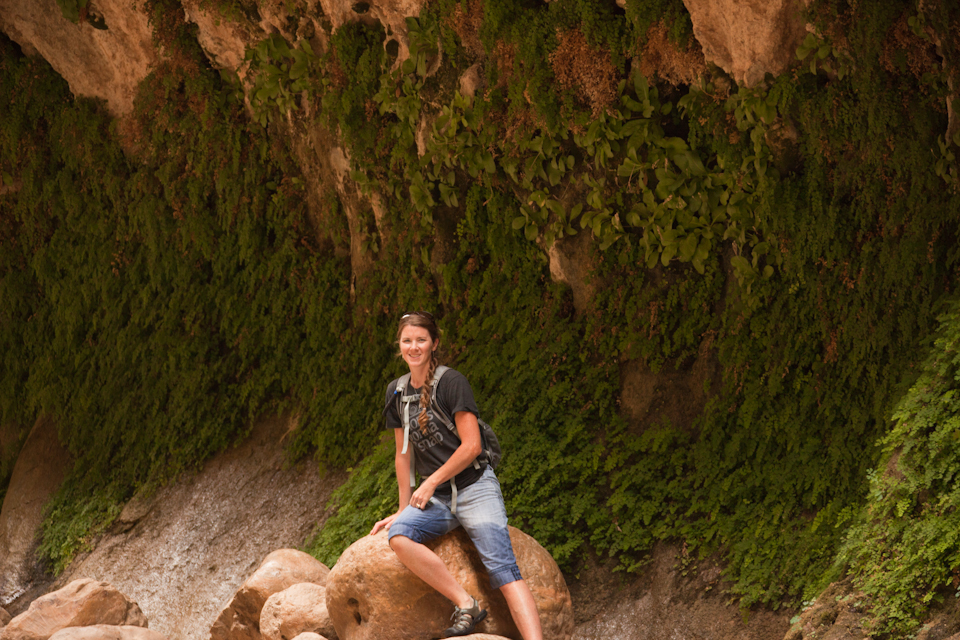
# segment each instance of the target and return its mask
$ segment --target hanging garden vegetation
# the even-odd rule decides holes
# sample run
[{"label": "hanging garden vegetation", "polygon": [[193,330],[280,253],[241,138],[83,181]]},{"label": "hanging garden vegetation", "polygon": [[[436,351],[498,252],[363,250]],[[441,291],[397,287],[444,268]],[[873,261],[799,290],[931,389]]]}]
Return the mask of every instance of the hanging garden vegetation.
[{"label": "hanging garden vegetation", "polygon": [[[843,542],[868,499],[886,482],[873,471],[909,423],[889,431],[898,396],[915,383],[939,312],[957,286],[958,172],[946,103],[956,79],[956,10],[945,3],[894,2],[874,11],[823,0],[808,9],[814,32],[801,44],[793,70],[747,89],[703,63],[683,3],[630,1],[626,7],[576,0],[518,6],[504,0],[437,0],[406,22],[409,56],[398,65],[384,28],[354,23],[332,32],[326,49],[273,35],[249,49],[249,113],[237,86],[210,68],[186,27],[165,25],[164,42],[178,51],[142,84],[131,123],[118,129],[94,103],[72,99],[51,69],[3,42],[0,82],[11,102],[0,126],[0,166],[6,183],[23,185],[0,196],[0,344],[4,352],[0,409],[4,422],[30,423],[40,411],[54,415],[77,464],[49,511],[40,551],[60,569],[116,516],[126,498],[171,480],[245,435],[256,416],[289,407],[301,414],[289,451],[355,470],[336,498],[340,510],[309,545],[328,564],[395,501],[389,450],[379,447],[381,390],[398,369],[390,342],[398,314],[415,307],[436,311],[456,365],[469,376],[506,451],[501,474],[513,522],[541,541],[567,570],[595,551],[623,570],[637,570],[654,541],[680,538],[691,552],[723,554],[733,590],[744,605],[798,603],[845,569],[843,557],[869,564],[880,552]],[[303,131],[320,131],[345,149],[358,193],[381,203],[375,220],[362,220],[364,271],[352,271],[345,208],[332,186],[313,199],[294,148]],[[638,370],[661,392],[700,397],[695,415],[633,414],[621,380]],[[573,246],[588,283],[553,283],[548,257]],[[920,606],[877,611],[907,630],[925,610]],[[461,93],[457,79],[478,62],[479,90]],[[949,541],[939,580],[960,567]],[[917,518],[942,515],[923,505],[912,505]],[[921,585],[923,603],[942,584]]]}]

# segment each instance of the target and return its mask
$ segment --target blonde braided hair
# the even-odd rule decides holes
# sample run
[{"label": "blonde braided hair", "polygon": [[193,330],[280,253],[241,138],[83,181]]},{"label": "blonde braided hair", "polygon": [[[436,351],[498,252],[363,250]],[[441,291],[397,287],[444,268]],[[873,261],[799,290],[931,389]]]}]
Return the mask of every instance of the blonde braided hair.
[{"label": "blonde braided hair", "polygon": [[439,352],[440,331],[432,316],[425,312],[411,312],[402,317],[398,327],[396,337],[398,344],[403,329],[408,326],[420,327],[426,329],[430,335],[435,347],[430,354],[430,362],[426,378],[421,391],[419,406],[418,425],[422,434],[426,436],[428,427],[428,419],[427,410],[431,401],[432,382],[439,363]]}]

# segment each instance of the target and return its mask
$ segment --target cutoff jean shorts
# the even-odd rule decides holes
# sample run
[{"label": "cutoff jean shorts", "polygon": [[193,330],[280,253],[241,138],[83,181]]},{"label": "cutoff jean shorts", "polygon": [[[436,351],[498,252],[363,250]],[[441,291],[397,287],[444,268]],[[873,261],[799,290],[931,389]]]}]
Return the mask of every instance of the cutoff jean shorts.
[{"label": "cutoff jean shorts", "polygon": [[433,496],[423,510],[408,505],[390,526],[388,540],[400,534],[418,543],[423,543],[441,536],[461,525],[474,544],[489,575],[492,588],[498,589],[504,585],[522,579],[514,554],[507,527],[507,518],[499,482],[493,470],[488,467],[476,482],[464,489],[458,491],[456,516],[450,511],[450,497]]}]

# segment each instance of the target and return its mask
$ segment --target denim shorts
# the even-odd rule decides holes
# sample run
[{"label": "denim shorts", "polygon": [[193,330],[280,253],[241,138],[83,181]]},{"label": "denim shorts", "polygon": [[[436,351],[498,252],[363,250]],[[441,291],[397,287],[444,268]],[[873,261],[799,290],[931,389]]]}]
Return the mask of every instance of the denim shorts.
[{"label": "denim shorts", "polygon": [[507,527],[507,518],[499,482],[493,470],[489,466],[475,483],[457,493],[457,515],[451,514],[449,497],[433,496],[423,510],[408,505],[390,526],[388,538],[401,535],[421,544],[441,536],[461,525],[475,546],[489,575],[492,588],[498,589],[504,585],[522,579],[514,554]]}]

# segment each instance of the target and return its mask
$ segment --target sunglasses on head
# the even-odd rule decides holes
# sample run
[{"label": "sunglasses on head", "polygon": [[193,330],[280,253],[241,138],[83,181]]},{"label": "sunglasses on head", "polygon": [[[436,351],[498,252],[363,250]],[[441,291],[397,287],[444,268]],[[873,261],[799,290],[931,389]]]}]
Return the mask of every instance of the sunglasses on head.
[{"label": "sunglasses on head", "polygon": [[428,312],[422,311],[412,311],[414,312],[409,312],[403,315],[400,319],[404,319],[411,316],[420,316],[425,318],[431,321],[435,321],[433,315]]}]

